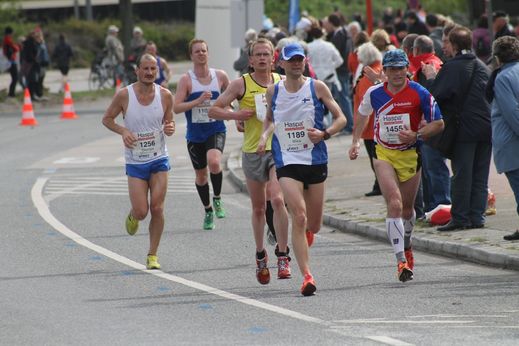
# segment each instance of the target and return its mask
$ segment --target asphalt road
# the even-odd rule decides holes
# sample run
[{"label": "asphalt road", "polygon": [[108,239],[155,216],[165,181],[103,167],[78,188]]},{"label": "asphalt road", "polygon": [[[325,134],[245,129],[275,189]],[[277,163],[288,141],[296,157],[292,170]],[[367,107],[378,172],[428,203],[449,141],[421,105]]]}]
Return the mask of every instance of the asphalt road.
[{"label": "asphalt road", "polygon": [[[64,121],[57,116],[45,115],[38,118],[40,125],[35,128],[19,127],[19,116],[0,116],[0,145],[3,150],[0,178],[2,182],[0,248],[4,264],[0,276],[0,344],[19,345],[47,344],[108,345],[164,344],[173,345],[454,345],[516,345],[519,335],[518,273],[466,263],[455,259],[416,252],[416,279],[404,285],[396,280],[393,253],[388,244],[323,228],[311,250],[311,263],[318,287],[318,295],[304,298],[299,293],[301,278],[296,263],[292,261],[293,279],[272,281],[268,286],[260,286],[255,279],[254,253],[248,197],[240,192],[226,179],[224,183],[224,196],[228,217],[217,221],[216,230],[201,231],[203,213],[193,183],[193,173],[185,150],[183,118],[178,116],[178,132],[167,142],[173,162],[166,204],[166,227],[159,251],[163,271],[145,271],[144,264],[148,244],[147,221],[143,222],[137,236],[131,237],[124,232],[123,222],[129,208],[122,158],[122,140],[101,126],[100,120],[105,101],[95,103],[76,120]],[[226,153],[240,145],[240,135],[229,125]],[[269,244],[270,264],[275,275],[273,248]]]}]

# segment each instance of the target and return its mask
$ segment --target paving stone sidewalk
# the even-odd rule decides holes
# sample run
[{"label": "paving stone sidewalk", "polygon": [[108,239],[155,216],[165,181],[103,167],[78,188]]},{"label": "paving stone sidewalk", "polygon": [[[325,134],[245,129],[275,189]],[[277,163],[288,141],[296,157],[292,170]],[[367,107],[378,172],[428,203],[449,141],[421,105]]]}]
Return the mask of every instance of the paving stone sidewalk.
[{"label": "paving stone sidewalk", "polygon": [[[519,217],[516,213],[515,199],[505,177],[496,173],[492,162],[489,185],[497,197],[497,215],[487,217],[486,228],[447,232],[440,232],[425,222],[417,222],[414,233],[412,248],[496,267],[519,270],[519,241],[512,242],[503,240],[503,236],[510,233],[518,227]],[[329,177],[327,181],[324,214],[324,224],[335,229],[377,239],[386,243],[385,219],[386,207],[382,196],[365,197],[364,193],[370,191],[375,177],[370,169],[368,156],[364,151],[356,161],[350,161],[347,155],[352,136],[337,136],[327,141],[329,156]],[[245,179],[241,166],[241,151],[235,150],[228,155],[227,166],[231,178],[241,191],[246,192]]]}]

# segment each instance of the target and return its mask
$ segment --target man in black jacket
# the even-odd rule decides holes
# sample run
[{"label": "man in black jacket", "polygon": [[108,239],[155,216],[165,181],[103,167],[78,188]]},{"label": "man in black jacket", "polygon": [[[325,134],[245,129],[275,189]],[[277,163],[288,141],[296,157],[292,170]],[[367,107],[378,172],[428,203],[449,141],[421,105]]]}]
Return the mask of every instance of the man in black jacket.
[{"label": "man in black jacket", "polygon": [[344,63],[336,69],[336,72],[341,85],[340,97],[338,101],[342,111],[347,120],[347,124],[343,131],[349,133],[353,131],[353,115],[352,104],[350,95],[351,91],[350,84],[350,75],[347,64],[349,54],[353,49],[353,45],[352,40],[346,28],[342,25],[340,15],[333,13],[327,17],[329,23],[332,27],[329,37],[330,42],[332,42],[339,52],[344,61]]},{"label": "man in black jacket", "polygon": [[[479,228],[484,227],[488,189],[488,181],[491,153],[491,138],[490,107],[485,97],[485,89],[489,76],[489,70],[474,54],[471,50],[472,44],[472,32],[467,28],[459,26],[452,29],[448,35],[448,40],[452,48],[453,58],[444,63],[433,82],[430,90],[446,117],[453,117],[457,116],[459,124],[451,162],[453,173],[451,189],[452,206],[451,211],[452,219],[448,224],[438,228],[439,231],[451,231],[460,229]],[[428,78],[434,78],[427,70]]]}]

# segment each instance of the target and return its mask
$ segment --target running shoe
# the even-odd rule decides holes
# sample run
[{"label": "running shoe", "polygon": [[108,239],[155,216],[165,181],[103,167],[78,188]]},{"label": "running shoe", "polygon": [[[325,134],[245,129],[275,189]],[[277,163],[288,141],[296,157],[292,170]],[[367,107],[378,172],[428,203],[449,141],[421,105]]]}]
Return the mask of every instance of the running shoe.
[{"label": "running shoe", "polygon": [[414,269],[414,259],[413,252],[411,247],[410,247],[404,251],[405,256],[409,269],[412,270]]},{"label": "running shoe", "polygon": [[211,230],[215,228],[214,221],[214,211],[207,211],[205,214],[203,226],[204,231],[205,230]]},{"label": "running shoe", "polygon": [[146,268],[149,270],[156,269],[160,269],[161,267],[159,263],[158,262],[158,257],[155,255],[148,255],[147,257],[147,261]]},{"label": "running shoe", "polygon": [[306,231],[306,235],[308,246],[309,247],[311,247],[314,241],[314,233],[308,230]]},{"label": "running shoe", "polygon": [[303,296],[310,296],[314,294],[316,290],[316,285],[312,275],[308,273],[304,275],[304,280],[303,284],[301,288],[301,292]]},{"label": "running shoe", "polygon": [[225,218],[226,214],[224,209],[223,207],[223,203],[221,199],[222,198],[213,198],[213,205],[215,210],[215,214],[217,218]]},{"label": "running shoe", "polygon": [[260,284],[265,285],[269,283],[270,281],[270,274],[269,270],[267,266],[268,257],[266,253],[265,252],[265,257],[262,259],[258,259],[256,258],[257,267],[256,271],[256,275],[257,279]]},{"label": "running shoe", "polygon": [[289,263],[291,259],[287,256],[281,256],[279,257],[278,258],[278,264],[277,262],[278,268],[278,279],[286,279],[291,278],[291,272]]},{"label": "running shoe", "polygon": [[277,239],[275,233],[267,226],[266,234],[267,236],[267,242],[271,245],[275,245],[277,243]]},{"label": "running shoe", "polygon": [[409,281],[413,279],[413,273],[406,262],[399,262],[398,265],[397,269],[397,273],[398,279],[402,282],[404,282]]},{"label": "running shoe", "polygon": [[129,213],[126,219],[125,224],[127,232],[130,235],[135,235],[138,230],[139,225],[139,221],[132,216],[131,213]]}]

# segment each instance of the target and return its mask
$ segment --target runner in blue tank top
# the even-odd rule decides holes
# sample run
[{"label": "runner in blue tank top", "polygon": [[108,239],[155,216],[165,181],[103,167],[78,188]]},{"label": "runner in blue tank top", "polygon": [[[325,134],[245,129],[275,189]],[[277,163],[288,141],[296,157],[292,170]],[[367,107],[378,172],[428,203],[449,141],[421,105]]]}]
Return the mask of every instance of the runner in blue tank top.
[{"label": "runner in blue tank top", "polygon": [[[229,78],[223,70],[217,70],[208,67],[208,49],[206,41],[193,39],[189,44],[190,57],[193,62],[193,69],[184,74],[179,81],[175,97],[174,108],[175,113],[185,112],[187,123],[187,131],[186,135],[188,151],[196,174],[195,183],[198,193],[205,210],[203,229],[208,230],[214,229],[214,214],[219,218],[225,218],[225,212],[220,194],[222,186],[223,176],[221,165],[221,159],[224,148],[226,135],[226,128],[223,121],[213,119],[208,116],[208,109],[229,84]],[[208,171],[213,188],[213,200],[214,210],[211,204],[208,180]]]}]

